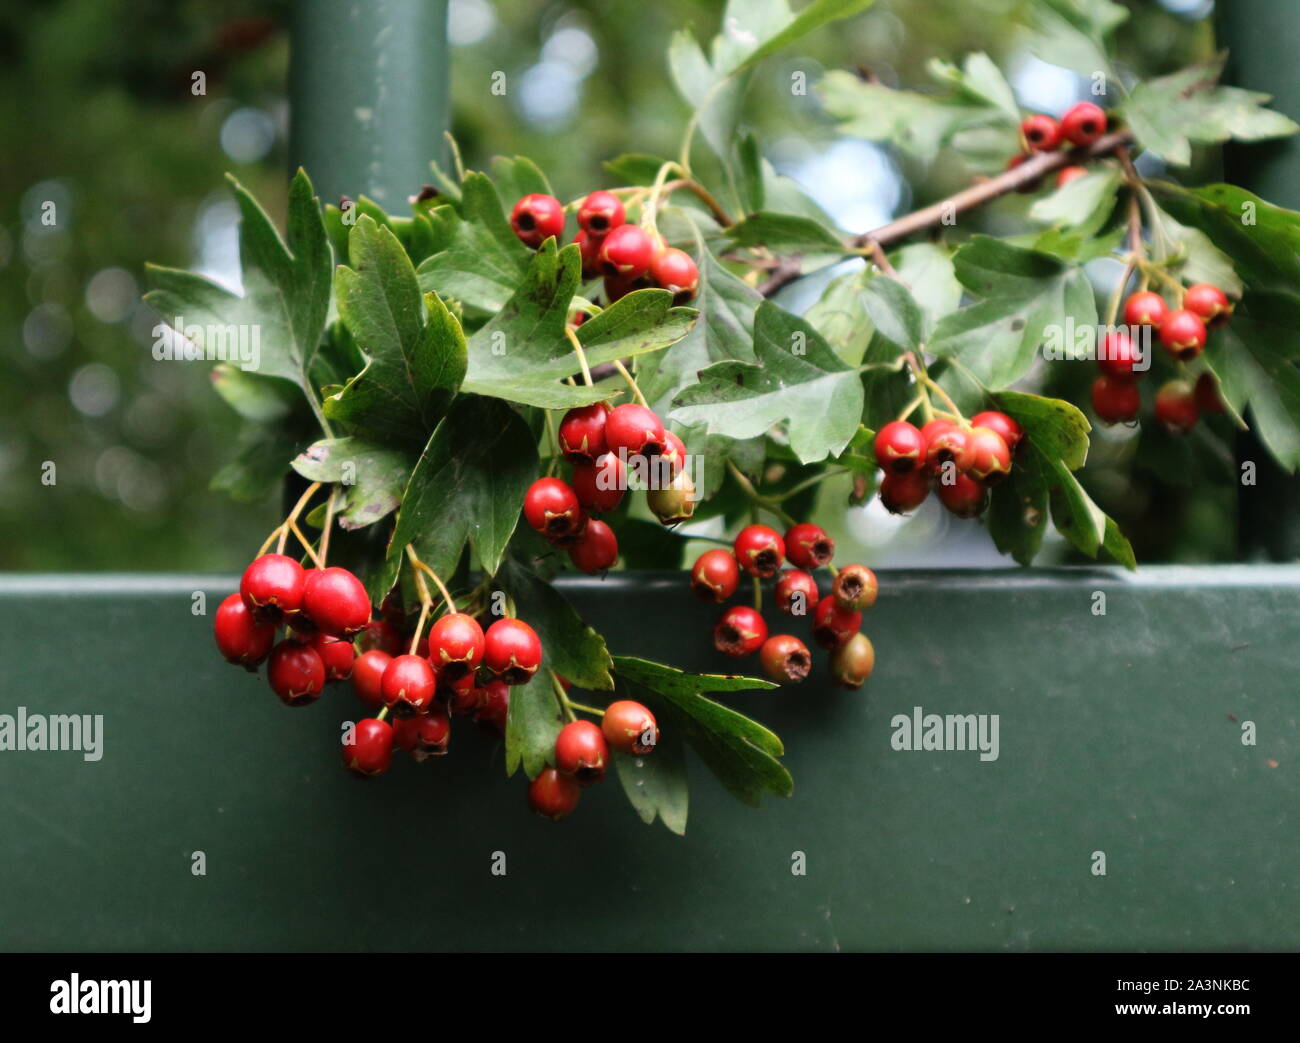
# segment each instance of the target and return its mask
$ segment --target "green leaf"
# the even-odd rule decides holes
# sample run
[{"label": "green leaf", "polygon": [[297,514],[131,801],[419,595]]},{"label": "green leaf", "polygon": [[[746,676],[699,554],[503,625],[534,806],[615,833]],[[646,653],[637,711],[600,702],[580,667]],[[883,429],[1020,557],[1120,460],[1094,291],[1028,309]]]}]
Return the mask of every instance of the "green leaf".
[{"label": "green leaf", "polygon": [[652,755],[637,756],[616,752],[613,759],[620,783],[631,804],[646,824],[652,824],[657,816],[670,831],[679,835],[685,835],[689,802],[688,779],[683,740],[680,733],[674,731],[660,736]]},{"label": "green leaf", "polygon": [[848,365],[857,366],[861,364],[874,330],[866,311],[862,288],[864,274],[856,272],[834,278],[825,287],[820,298],[805,312],[805,318],[823,337],[838,357]]},{"label": "green leaf", "polygon": [[283,487],[286,460],[291,459],[306,440],[292,426],[282,423],[245,425],[239,433],[234,457],[217,472],[211,480],[210,487],[215,491],[223,492],[238,501],[249,502],[261,500],[277,492]]},{"label": "green leaf", "polygon": [[925,335],[923,313],[907,287],[899,280],[882,274],[867,278],[862,291],[864,306],[874,326],[877,336],[882,337],[901,352],[919,350]]},{"label": "green leaf", "polygon": [[1027,45],[1036,56],[1049,63],[1062,66],[1089,78],[1100,71],[1109,82],[1117,80],[1108,57],[1107,37],[1129,17],[1127,9],[1111,0],[1035,0],[1029,11],[1030,31]]},{"label": "green leaf", "polygon": [[657,522],[636,518],[625,518],[616,525],[620,560],[627,569],[672,569],[680,566],[683,549],[687,541],[680,535]]},{"label": "green leaf", "polygon": [[369,437],[404,445],[422,446],[465,376],[468,350],[460,326],[436,294],[421,295],[411,262],[392,232],[363,216],[352,229],[348,249],[355,268],[340,266],[337,273],[337,297],[340,316],[369,360],[366,368],[326,402],[326,414],[364,432]]},{"label": "green leaf", "polygon": [[550,666],[573,684],[583,689],[609,691],[614,687],[610,672],[612,661],[603,638],[580,618],[568,601],[552,586],[520,563],[507,558],[496,575],[496,584],[513,598],[518,615],[534,627],[550,657]]},{"label": "green leaf", "polygon": [[730,0],[723,19],[724,33],[715,46],[715,62],[729,74],[751,66],[819,28],[866,10],[875,0],[815,0],[793,16],[785,0]]},{"label": "green leaf", "polygon": [[505,737],[505,766],[507,777],[512,776],[521,764],[529,778],[535,778],[553,758],[555,741],[564,724],[544,653],[543,665],[526,685],[511,687]]},{"label": "green leaf", "polygon": [[1045,466],[1036,450],[1028,446],[1018,454],[1010,475],[992,490],[986,519],[991,538],[1000,553],[1011,555],[1016,562],[1024,566],[1030,565],[1040,549],[1048,520],[1048,487],[1043,474]]},{"label": "green leaf", "polygon": [[389,551],[389,570],[394,577],[406,544],[413,544],[421,558],[440,575],[448,576],[455,570],[467,540],[472,541],[479,566],[488,573],[497,571],[518,519],[524,495],[535,476],[538,462],[534,435],[522,417],[500,400],[470,396],[459,398],[432,434],[403,494],[401,509]]},{"label": "green leaf", "polygon": [[961,285],[956,276],[951,251],[935,244],[919,243],[904,247],[894,255],[893,262],[899,278],[911,291],[913,297],[923,313],[923,339],[928,340],[938,321],[959,307],[963,293]]},{"label": "green leaf", "polygon": [[892,89],[881,84],[865,82],[846,70],[832,70],[823,77],[817,88],[826,112],[838,122],[840,134],[892,145],[904,153],[924,163],[930,163],[937,154],[972,117],[972,107],[949,100],[944,96]]},{"label": "green leaf", "polygon": [[1088,434],[1091,426],[1083,413],[1075,406],[1064,400],[1011,391],[1003,391],[994,396],[999,409],[1018,421],[1025,433],[1025,437],[1050,459],[1059,460],[1070,470],[1076,470],[1084,466],[1089,448]]},{"label": "green leaf", "polygon": [[1052,481],[1050,500],[1053,522],[1057,530],[1073,545],[1089,557],[1096,557],[1104,539],[1107,517],[1090,498],[1072,473],[1058,462],[1047,460],[1047,469]]},{"label": "green leaf", "polygon": [[521,156],[510,157],[496,156],[491,161],[492,179],[497,189],[499,199],[503,196],[507,200],[517,200],[528,194],[554,195],[546,176],[531,159]]},{"label": "green leaf", "polygon": [[248,372],[228,363],[220,363],[212,369],[210,377],[215,390],[242,418],[257,423],[272,423],[287,416],[298,402],[298,390],[288,381]]},{"label": "green leaf", "polygon": [[686,424],[704,424],[709,431],[737,439],[751,438],[761,434],[780,421],[787,420],[791,448],[803,463],[813,462],[839,453],[852,437],[862,413],[863,391],[857,372],[840,361],[814,328],[766,300],[758,309],[754,324],[754,353],[759,363],[719,362],[700,373],[700,383],[686,388],[674,399],[672,417]]},{"label": "green leaf", "polygon": [[604,170],[618,183],[633,186],[648,186],[653,184],[660,169],[666,161],[663,157],[641,153],[625,153],[603,163]]},{"label": "green leaf", "polygon": [[958,99],[977,106],[985,106],[999,111],[1009,123],[1018,126],[1021,120],[1021,111],[1010,86],[996,64],[985,53],[972,53],[966,57],[963,69],[937,58],[928,62],[927,69],[935,80],[953,88]]},{"label": "green leaf", "polygon": [[372,524],[397,509],[416,462],[414,454],[375,443],[359,437],[318,440],[293,460],[292,465],[295,471],[312,482],[340,483],[345,493],[343,508],[338,514],[339,524],[346,529],[357,529]]},{"label": "green leaf", "polygon": [[1091,172],[1070,182],[1035,202],[1029,212],[1030,219],[1064,228],[1085,226],[1094,231],[1104,223],[1116,206],[1121,177],[1120,171],[1112,166],[1094,167]]},{"label": "green leaf", "polygon": [[827,251],[841,255],[846,249],[845,244],[826,227],[807,217],[769,212],[760,212],[752,214],[728,228],[726,233],[736,245],[749,247],[764,246],[777,251]]}]

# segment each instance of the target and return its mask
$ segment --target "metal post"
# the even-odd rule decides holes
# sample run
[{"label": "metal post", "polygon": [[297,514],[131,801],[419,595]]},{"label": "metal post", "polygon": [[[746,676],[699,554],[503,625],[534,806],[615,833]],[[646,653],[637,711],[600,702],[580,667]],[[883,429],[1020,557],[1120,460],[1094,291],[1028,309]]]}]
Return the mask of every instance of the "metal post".
[{"label": "metal post", "polygon": [[441,157],[448,118],[447,0],[296,0],[293,8],[290,83],[291,117],[291,163],[306,168],[322,200],[335,203],[340,195],[366,195],[390,210],[400,210],[406,198],[430,180],[429,161]]}]

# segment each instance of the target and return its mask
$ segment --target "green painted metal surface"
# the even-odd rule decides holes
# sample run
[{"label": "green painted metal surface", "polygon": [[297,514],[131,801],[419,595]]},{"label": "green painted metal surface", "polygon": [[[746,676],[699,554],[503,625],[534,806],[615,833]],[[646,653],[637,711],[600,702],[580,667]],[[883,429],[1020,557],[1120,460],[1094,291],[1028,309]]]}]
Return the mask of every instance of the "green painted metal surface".
[{"label": "green painted metal surface", "polygon": [[[867,627],[880,653],[877,673],[861,693],[828,688],[822,675],[800,688],[730,699],[784,737],[796,793],[755,810],[733,802],[695,761],[688,836],[641,824],[613,779],[587,793],[573,818],[555,825],[526,811],[522,778],[505,779],[496,742],[462,724],[445,759],[420,765],[402,757],[385,779],[354,781],[339,768],[339,726],[361,707],[344,686],[309,708],[285,709],[258,678],[221,663],[210,640],[211,616],[191,615],[191,591],[206,590],[210,613],[234,582],[207,577],[11,577],[0,580],[0,649],[7,667],[0,714],[103,713],[103,759],[88,763],[76,752],[0,752],[0,947],[7,949],[537,949],[1007,949],[1293,949],[1300,945],[1300,792],[1295,651],[1300,645],[1300,567],[1149,568],[1134,577],[1109,571],[886,573]],[[642,575],[566,584],[566,592],[620,652],[662,657],[695,669],[728,669],[707,645],[713,611],[690,600],[682,576]],[[891,749],[891,717],[924,712],[999,715],[999,755]],[[194,851],[206,853],[207,876],[191,875]],[[807,875],[791,874],[794,852],[806,855]],[[1093,875],[1095,851],[1106,853],[1106,876]],[[506,875],[492,875],[496,851],[505,852]],[[1245,723],[1257,728],[1257,745],[1242,745]],[[1106,594],[1105,616],[1093,614],[1096,592]]]},{"label": "green painted metal surface", "polygon": [[446,40],[447,0],[297,0],[293,8],[290,89],[292,111],[291,156],[293,165],[306,167],[322,200],[336,203],[340,195],[368,195],[391,212],[403,212],[406,199],[430,180],[430,160],[443,155],[449,90]]}]

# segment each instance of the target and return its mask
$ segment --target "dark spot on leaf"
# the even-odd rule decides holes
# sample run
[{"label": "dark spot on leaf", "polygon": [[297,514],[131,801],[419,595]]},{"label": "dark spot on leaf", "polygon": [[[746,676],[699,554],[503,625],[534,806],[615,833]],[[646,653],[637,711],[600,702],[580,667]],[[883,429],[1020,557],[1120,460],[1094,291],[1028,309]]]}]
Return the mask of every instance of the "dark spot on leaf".
[{"label": "dark spot on leaf", "polygon": [[1021,332],[1025,327],[1026,323],[1023,318],[1016,318],[1011,324],[1011,328],[1013,332]]}]

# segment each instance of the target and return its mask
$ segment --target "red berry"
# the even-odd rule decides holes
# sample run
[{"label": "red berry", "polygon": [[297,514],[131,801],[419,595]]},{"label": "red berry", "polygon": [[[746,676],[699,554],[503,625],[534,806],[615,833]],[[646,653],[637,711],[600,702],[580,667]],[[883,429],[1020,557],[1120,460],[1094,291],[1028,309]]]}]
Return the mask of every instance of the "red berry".
[{"label": "red berry", "polygon": [[973,461],[974,449],[970,430],[950,422],[946,427],[934,429],[931,436],[927,439],[924,460],[926,470],[933,474],[944,474],[947,470],[946,465],[951,464],[955,472],[963,472],[968,469]]},{"label": "red berry", "polygon": [[1038,114],[1026,118],[1022,123],[1020,129],[1023,140],[1028,150],[1044,152],[1054,150],[1059,146],[1061,137],[1060,127],[1056,120],[1049,116]]},{"label": "red berry", "polygon": [[929,481],[921,471],[908,474],[886,474],[880,483],[879,490],[880,499],[884,507],[891,513],[897,514],[906,513],[918,507],[926,498],[929,492]]},{"label": "red berry", "polygon": [[606,421],[606,437],[609,450],[616,454],[622,452],[626,459],[642,454],[648,457],[658,457],[667,446],[665,429],[659,417],[650,409],[634,403],[625,403],[611,410]]},{"label": "red berry", "polygon": [[1171,380],[1162,386],[1158,391],[1155,398],[1155,417],[1172,432],[1181,434],[1190,431],[1199,420],[1200,412],[1193,385],[1184,380]]},{"label": "red berry", "polygon": [[607,451],[605,428],[608,407],[603,403],[597,403],[572,409],[566,413],[558,429],[559,446],[566,459],[575,464],[589,464]]},{"label": "red berry", "polygon": [[967,519],[976,517],[983,512],[987,503],[987,491],[981,483],[964,474],[956,474],[951,483],[942,480],[937,483],[936,489],[939,499],[948,510],[957,517]]},{"label": "red berry", "polygon": [[543,194],[531,194],[523,197],[515,204],[510,217],[511,225],[519,239],[530,247],[538,247],[549,237],[558,237],[563,234],[565,222],[564,208],[558,200],[551,196]]},{"label": "red berry", "polygon": [[577,220],[582,229],[591,234],[602,236],[625,223],[625,209],[618,197],[612,193],[604,190],[597,190],[587,196],[578,209]]},{"label": "red berry", "polygon": [[381,680],[381,693],[383,702],[398,718],[426,713],[433,706],[436,690],[436,676],[432,666],[426,658],[412,654],[403,654],[391,659],[385,670]]},{"label": "red berry", "polygon": [[353,573],[339,566],[309,571],[306,577],[302,609],[323,633],[338,636],[351,635],[363,629],[371,619],[371,604],[364,585]]},{"label": "red berry", "polygon": [[471,675],[483,659],[485,640],[483,630],[473,617],[463,613],[453,612],[439,618],[431,627],[428,634],[429,648],[428,657],[442,680],[456,681]]},{"label": "red berry", "polygon": [[781,572],[774,588],[774,599],[780,611],[792,616],[807,616],[811,606],[817,605],[819,594],[816,581],[810,573],[796,569]]},{"label": "red berry", "polygon": [[484,685],[481,690],[483,694],[482,701],[474,716],[476,721],[486,729],[504,735],[507,723],[510,699],[510,690],[508,684],[501,680],[491,680]]},{"label": "red berry", "polygon": [[436,705],[425,715],[397,719],[393,726],[395,744],[419,760],[446,753],[450,738],[451,726],[447,712]]},{"label": "red berry", "polygon": [[687,455],[685,444],[679,436],[670,431],[666,431],[664,448],[659,459],[663,462],[670,476],[674,476],[680,473],[685,464]]},{"label": "red berry", "polygon": [[1110,377],[1125,380],[1139,379],[1142,371],[1135,371],[1134,364],[1142,360],[1142,354],[1128,335],[1121,331],[1107,333],[1103,339],[1097,359],[1098,366],[1102,373]]},{"label": "red berry", "polygon": [[355,723],[350,741],[345,743],[343,749],[344,767],[360,776],[373,776],[386,772],[391,764],[394,736],[393,727],[386,721],[370,718]]},{"label": "red berry", "polygon": [[734,594],[739,582],[739,569],[733,553],[716,547],[701,554],[692,568],[691,579],[692,590],[702,601],[723,602]]},{"label": "red berry", "polygon": [[1094,412],[1104,422],[1112,424],[1131,421],[1136,419],[1140,406],[1140,394],[1136,383],[1101,376],[1093,383],[1091,395]]},{"label": "red berry", "polygon": [[1070,165],[1060,169],[1056,178],[1056,187],[1061,188],[1079,178],[1087,175],[1088,171],[1086,167],[1077,165]]},{"label": "red berry", "polygon": [[888,474],[907,474],[921,467],[926,447],[925,440],[920,430],[906,421],[899,420],[888,423],[881,428],[874,438],[874,450],[877,463]]},{"label": "red berry", "polygon": [[554,820],[562,819],[576,808],[581,792],[581,788],[576,781],[559,773],[553,768],[547,767],[530,783],[528,793],[528,802],[534,812],[544,817]]},{"label": "red berry", "polygon": [[1024,434],[1022,427],[1016,420],[1001,411],[984,411],[973,416],[970,421],[971,427],[985,427],[995,431],[1002,437],[1010,450],[1014,453]]},{"label": "red berry", "polygon": [[602,718],[601,729],[603,736],[613,750],[634,755],[642,755],[652,753],[658,741],[657,723],[652,713],[641,703],[629,700],[620,700],[610,704]]},{"label": "red berry", "polygon": [[351,679],[354,691],[363,702],[377,709],[384,705],[382,690],[382,680],[384,673],[393,657],[386,652],[378,649],[372,649],[361,654],[354,662]]},{"label": "red berry", "polygon": [[806,678],[811,668],[811,656],[806,646],[797,638],[788,634],[780,634],[768,638],[761,647],[759,654],[760,665],[768,678],[779,683],[797,683]]},{"label": "red berry", "polygon": [[1130,295],[1125,304],[1123,315],[1125,324],[1131,327],[1142,326],[1159,326],[1168,314],[1168,309],[1164,300],[1159,294],[1149,291],[1142,291]]},{"label": "red berry", "polygon": [[326,675],[325,666],[320,656],[313,647],[290,640],[284,640],[277,644],[271,653],[268,665],[268,680],[272,689],[283,702],[291,706],[305,705],[317,699],[323,689]]},{"label": "red berry", "polygon": [[830,669],[833,679],[843,687],[851,689],[859,688],[868,679],[874,668],[875,662],[874,647],[865,634],[857,633],[832,653],[830,660]]},{"label": "red berry", "polygon": [[804,522],[792,526],[784,535],[784,544],[786,559],[792,564],[804,569],[812,569],[828,564],[832,559],[835,545],[833,541],[821,527],[813,523]]},{"label": "red berry", "polygon": [[987,484],[995,484],[1005,478],[1011,468],[1011,454],[1006,442],[997,432],[989,428],[977,427],[971,430],[970,443],[972,455],[970,466],[966,469],[970,476]]},{"label": "red berry", "polygon": [[627,468],[622,458],[615,454],[607,452],[591,464],[578,464],[574,466],[571,486],[583,508],[603,513],[615,510],[623,499],[627,485]]},{"label": "red berry", "polygon": [[1077,147],[1090,145],[1103,135],[1107,128],[1107,115],[1101,108],[1089,102],[1081,102],[1070,108],[1061,120],[1061,136]]},{"label": "red berry", "polygon": [[493,623],[486,632],[483,665],[490,674],[509,685],[526,684],[539,667],[542,659],[542,646],[537,634],[528,624],[519,619],[505,618]]},{"label": "red berry", "polygon": [[666,483],[660,483],[647,491],[646,500],[647,506],[663,525],[668,526],[678,524],[691,518],[697,505],[697,499],[693,481],[687,472],[683,471],[674,476]]},{"label": "red berry", "polygon": [[588,234],[585,230],[580,230],[575,237],[574,241],[579,247],[582,263],[582,276],[588,279],[593,278],[601,274],[599,258],[599,253],[603,240],[602,236]]},{"label": "red berry", "polygon": [[579,541],[569,546],[568,553],[571,561],[579,570],[592,575],[603,573],[618,560],[618,545],[616,537],[610,526],[603,521],[591,519]]},{"label": "red berry", "polygon": [[598,256],[603,271],[609,276],[621,276],[625,278],[636,278],[646,273],[655,258],[656,246],[649,233],[639,226],[624,224],[612,230],[604,236]]},{"label": "red berry", "polygon": [[327,681],[345,680],[350,677],[354,668],[356,655],[352,640],[321,633],[312,638],[311,645],[319,653],[326,670]]},{"label": "red berry", "polygon": [[714,643],[717,650],[731,657],[743,657],[756,652],[767,638],[768,628],[761,615],[751,607],[739,605],[727,609],[714,629]]},{"label": "red berry", "polygon": [[1208,328],[1218,328],[1228,321],[1233,311],[1233,303],[1221,289],[1211,284],[1199,283],[1191,286],[1186,290],[1183,301],[1183,307],[1197,315],[1205,322]]},{"label": "red berry", "polygon": [[860,629],[862,615],[860,611],[844,608],[833,594],[820,599],[814,612],[812,633],[815,642],[820,646],[827,649],[833,649],[842,645]]},{"label": "red berry", "polygon": [[832,584],[832,594],[840,606],[844,610],[861,612],[869,609],[875,604],[878,593],[878,581],[874,571],[860,564],[851,564],[840,569]]},{"label": "red berry", "polygon": [[1187,309],[1179,309],[1169,313],[1159,326],[1159,338],[1163,347],[1176,359],[1187,361],[1199,355],[1204,348],[1207,336],[1206,327],[1200,316]]},{"label": "red berry", "polygon": [[785,547],[782,537],[772,528],[759,524],[752,524],[742,529],[735,539],[733,547],[735,557],[740,567],[751,576],[767,578],[775,575],[784,561]]},{"label": "red berry", "polygon": [[602,780],[610,760],[610,749],[600,727],[585,719],[569,723],[560,731],[555,744],[555,768],[561,775],[570,776],[583,787]]},{"label": "red berry", "polygon": [[1211,373],[1205,372],[1198,377],[1195,387],[1196,402],[1201,411],[1219,414],[1226,412],[1226,406],[1221,397],[1218,386],[1214,377]]},{"label": "red berry", "polygon": [[240,592],[243,601],[258,623],[277,623],[286,616],[291,616],[301,609],[306,578],[304,571],[297,561],[283,554],[269,553],[259,557],[246,568],[241,579]]},{"label": "red berry", "polygon": [[[478,714],[487,704],[487,693],[485,688],[478,686],[474,681],[473,677],[452,683],[448,700],[448,709],[451,714],[456,715]],[[508,686],[500,685],[505,688],[508,694]]]},{"label": "red berry", "polygon": [[694,297],[698,287],[698,269],[694,260],[685,251],[669,247],[652,260],[649,270],[650,277],[661,287],[673,293],[678,303],[683,303]]},{"label": "red berry", "polygon": [[371,621],[359,634],[359,642],[363,652],[375,649],[381,650],[391,655],[401,654],[404,642],[401,633],[397,626],[387,620],[387,619]]},{"label": "red berry", "polygon": [[573,541],[580,537],[587,523],[587,518],[573,489],[561,480],[549,476],[535,480],[526,493],[523,505],[523,513],[530,526],[552,543],[565,544]]},{"label": "red berry", "polygon": [[[1025,194],[1037,192],[1042,186],[1042,178],[1040,177],[1017,186],[1016,191]],[[1006,165],[1006,170],[1010,171],[1016,169],[1031,157],[1025,154],[1016,154],[1009,159]]]},{"label": "red berry", "polygon": [[239,593],[234,593],[224,599],[216,612],[214,620],[214,636],[219,650],[227,661],[244,666],[251,671],[268,656],[275,642],[276,628],[274,624],[258,624]]},{"label": "red berry", "polygon": [[[644,288],[648,285],[640,275],[633,276],[613,275],[605,274],[602,282],[604,293],[609,303],[613,304],[635,290]],[[603,262],[598,257],[598,264],[603,268]]]},{"label": "red berry", "polygon": [[940,432],[961,426],[952,420],[940,417],[936,417],[925,424],[921,429],[923,443],[926,447]]}]

